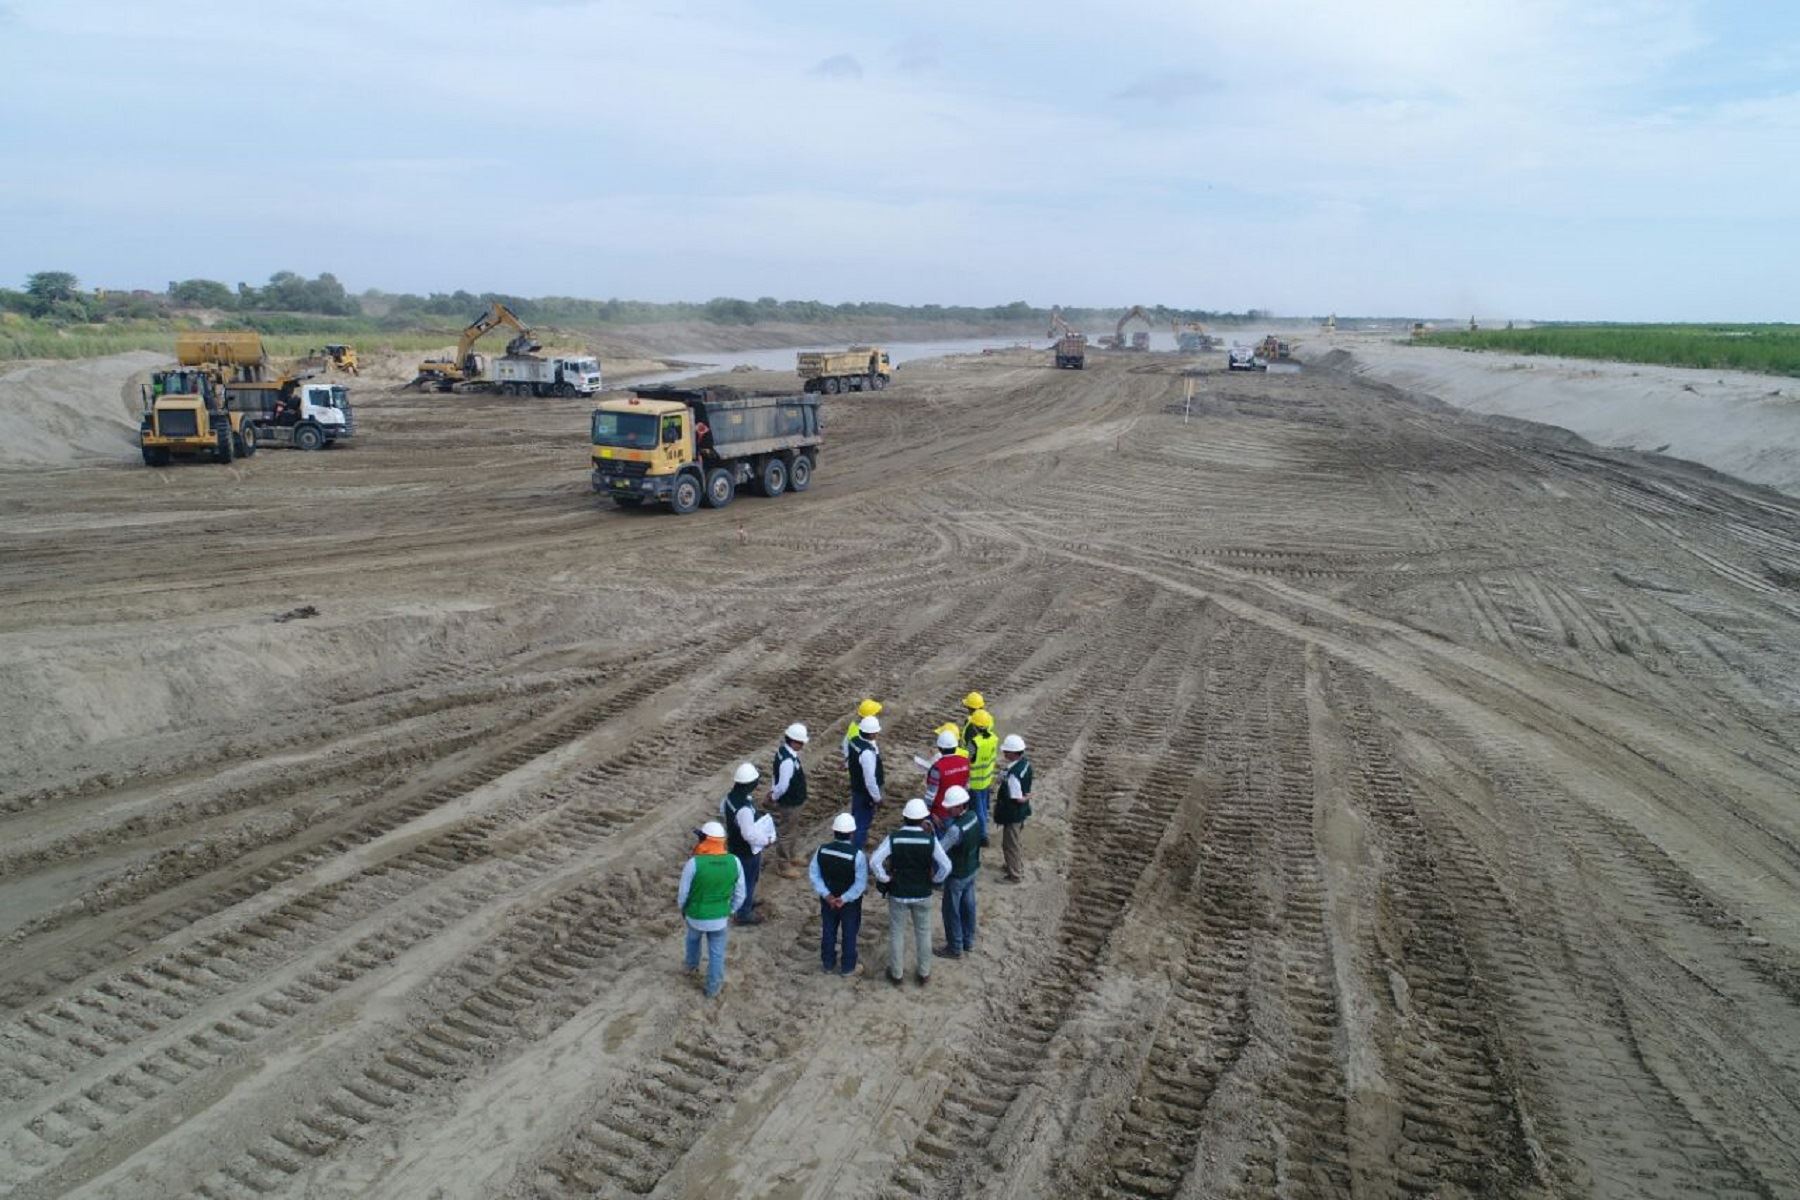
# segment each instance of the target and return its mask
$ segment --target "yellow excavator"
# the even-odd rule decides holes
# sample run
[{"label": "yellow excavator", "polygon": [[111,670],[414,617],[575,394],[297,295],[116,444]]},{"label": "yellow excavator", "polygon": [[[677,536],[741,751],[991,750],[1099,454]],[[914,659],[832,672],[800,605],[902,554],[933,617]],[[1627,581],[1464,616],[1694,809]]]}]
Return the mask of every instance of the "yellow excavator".
[{"label": "yellow excavator", "polygon": [[490,302],[489,310],[474,320],[463,330],[454,358],[448,359],[431,358],[421,362],[416,377],[406,386],[421,390],[453,391],[459,384],[485,381],[487,365],[485,357],[474,352],[474,346],[484,335],[503,325],[515,330],[515,336],[506,344],[507,355],[529,355],[541,349],[541,343],[513,312],[503,304],[496,300]]},{"label": "yellow excavator", "polygon": [[[1110,340],[1103,341],[1103,345],[1112,349],[1141,351],[1148,351],[1150,344],[1150,330],[1155,324],[1141,305],[1135,305],[1119,319],[1114,334]],[[1125,332],[1126,324],[1134,319],[1141,320],[1147,328],[1133,333],[1128,341]]]}]

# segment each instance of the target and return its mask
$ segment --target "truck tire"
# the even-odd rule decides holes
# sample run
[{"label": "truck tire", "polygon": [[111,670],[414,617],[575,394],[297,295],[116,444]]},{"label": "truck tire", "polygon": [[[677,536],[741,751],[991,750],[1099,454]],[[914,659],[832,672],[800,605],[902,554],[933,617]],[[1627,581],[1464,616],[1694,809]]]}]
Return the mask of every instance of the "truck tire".
[{"label": "truck tire", "polygon": [[828,377],[823,380],[822,389],[826,394],[834,395],[839,393],[840,389],[839,380],[835,377]]},{"label": "truck tire", "polygon": [[227,426],[222,426],[215,432],[214,459],[222,465],[230,464],[234,458],[234,442],[232,433]]},{"label": "truck tire", "polygon": [[256,426],[251,423],[246,423],[241,428],[240,437],[239,456],[245,458],[253,456],[258,448],[258,432]]},{"label": "truck tire", "polygon": [[317,426],[306,424],[295,429],[293,436],[293,444],[298,448],[305,451],[318,451],[324,446],[324,436]]},{"label": "truck tire", "polygon": [[162,467],[167,465],[170,459],[167,452],[159,448],[141,447],[142,458],[145,465],[151,467]]},{"label": "truck tire", "polygon": [[715,509],[722,509],[728,506],[736,496],[736,485],[731,471],[724,468],[715,468],[707,473],[706,480],[705,501],[708,506]]},{"label": "truck tire", "polygon": [[805,491],[809,488],[813,463],[810,455],[798,454],[794,458],[788,472],[788,489],[796,493]]},{"label": "truck tire", "polygon": [[770,457],[763,466],[759,479],[760,490],[765,497],[774,498],[779,496],[787,489],[789,477],[788,465],[781,457]]},{"label": "truck tire", "polygon": [[697,475],[690,472],[682,475],[677,478],[670,493],[669,500],[671,511],[677,514],[686,515],[695,512],[700,505],[703,489],[700,480]]},{"label": "truck tire", "polygon": [[889,381],[887,376],[879,374],[872,376],[871,383],[872,389],[877,391],[882,390],[887,386]]}]

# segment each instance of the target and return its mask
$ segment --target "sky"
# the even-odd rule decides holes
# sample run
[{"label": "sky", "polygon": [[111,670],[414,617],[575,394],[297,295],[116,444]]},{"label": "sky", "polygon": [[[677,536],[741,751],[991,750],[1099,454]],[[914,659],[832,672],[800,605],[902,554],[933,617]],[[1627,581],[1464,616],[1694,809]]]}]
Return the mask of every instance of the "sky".
[{"label": "sky", "polygon": [[18,287],[32,270],[71,270],[87,285],[155,288],[190,276],[260,283],[276,270],[335,273],[348,287],[673,300],[725,296],[959,304],[1149,305],[1294,314],[1478,315],[1484,319],[1800,320],[1800,6],[1781,0],[1258,1],[1126,5],[954,0],[755,3],[471,0],[0,0],[0,284]]}]

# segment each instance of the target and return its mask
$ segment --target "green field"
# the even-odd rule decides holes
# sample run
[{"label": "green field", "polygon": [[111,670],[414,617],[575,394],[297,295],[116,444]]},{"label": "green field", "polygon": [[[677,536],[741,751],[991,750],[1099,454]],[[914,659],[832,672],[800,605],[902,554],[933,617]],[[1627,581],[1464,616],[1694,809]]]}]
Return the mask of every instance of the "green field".
[{"label": "green field", "polygon": [[[195,322],[179,320],[114,321],[101,324],[63,325],[7,313],[0,321],[0,361],[20,359],[69,359],[93,357],[141,349],[173,354],[175,335],[181,330],[201,327]],[[279,357],[296,357],[327,342],[350,342],[366,353],[379,350],[424,351],[455,344],[459,332],[454,329],[386,329],[374,322],[349,318],[287,318],[273,313],[265,318],[222,322],[213,328],[255,328],[262,332],[269,354]]]},{"label": "green field", "polygon": [[1800,376],[1800,324],[1682,324],[1678,325],[1549,325],[1528,329],[1433,332],[1414,341],[1421,344],[1537,355],[1559,356]]}]

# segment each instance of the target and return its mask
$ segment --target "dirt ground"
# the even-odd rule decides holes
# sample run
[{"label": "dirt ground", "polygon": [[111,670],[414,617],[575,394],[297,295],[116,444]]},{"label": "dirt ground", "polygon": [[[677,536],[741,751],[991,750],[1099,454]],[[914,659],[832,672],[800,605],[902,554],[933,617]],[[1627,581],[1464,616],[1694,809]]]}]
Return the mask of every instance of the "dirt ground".
[{"label": "dirt ground", "polygon": [[[682,517],[598,505],[586,480],[585,403],[407,395],[380,373],[360,387],[358,444],[315,454],[269,450],[239,464],[0,471],[0,933],[0,1194],[25,1197],[1120,1196],[1800,1196],[1800,500],[1678,462],[1597,449],[1562,431],[1472,415],[1344,372],[1226,376],[1212,357],[1185,414],[1180,358],[1097,354],[1079,374],[1015,353],[910,365],[886,393],[828,400],[828,442],[811,492]],[[835,740],[858,697],[884,698],[891,793],[911,794],[910,756],[971,686],[1031,745],[1039,783],[1022,887],[983,866],[978,952],[898,991],[882,980],[888,914],[869,903],[860,980],[819,973],[816,906],[803,880],[764,876],[770,922],[732,933],[727,990],[710,1004],[682,971],[675,882],[691,837],[746,757],[765,767],[787,722],[813,729],[803,847],[817,844],[846,793]]]}]

